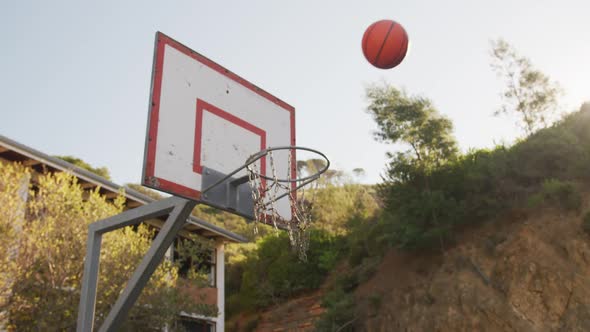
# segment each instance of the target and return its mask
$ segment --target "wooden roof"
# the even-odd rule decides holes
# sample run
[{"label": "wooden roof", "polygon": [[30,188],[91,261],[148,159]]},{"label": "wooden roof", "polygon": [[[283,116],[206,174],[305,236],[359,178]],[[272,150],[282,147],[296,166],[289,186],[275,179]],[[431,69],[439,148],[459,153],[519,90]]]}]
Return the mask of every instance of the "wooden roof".
[{"label": "wooden roof", "polygon": [[[18,162],[25,166],[30,167],[37,172],[41,173],[46,172],[68,172],[76,176],[81,187],[86,190],[94,190],[99,187],[99,193],[109,200],[113,200],[120,194],[120,189],[124,188],[125,207],[129,209],[148,204],[154,201],[154,199],[131,188],[118,185],[100,176],[62,160],[48,155],[12,140],[4,136],[0,135],[0,160],[4,160],[12,162]],[[183,228],[183,232],[187,232],[200,235],[207,238],[220,238],[230,242],[247,242],[246,238],[197,218],[191,216]],[[163,220],[155,220],[150,223],[158,228],[163,222]]]}]

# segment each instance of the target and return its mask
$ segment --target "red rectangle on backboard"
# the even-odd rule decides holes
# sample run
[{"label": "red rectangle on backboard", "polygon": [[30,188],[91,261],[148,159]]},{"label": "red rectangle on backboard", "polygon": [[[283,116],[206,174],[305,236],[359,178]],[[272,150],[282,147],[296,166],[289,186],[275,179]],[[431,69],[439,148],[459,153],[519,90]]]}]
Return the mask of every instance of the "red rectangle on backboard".
[{"label": "red rectangle on backboard", "polygon": [[[197,99],[196,110],[195,137],[193,170],[197,173],[202,174],[201,155],[202,138],[203,114],[205,112],[209,112],[225,120],[251,132],[260,137],[260,151],[266,148],[266,132],[263,130],[225,111],[201,99]],[[260,161],[260,171],[262,174],[266,174],[266,158],[262,158]]]}]

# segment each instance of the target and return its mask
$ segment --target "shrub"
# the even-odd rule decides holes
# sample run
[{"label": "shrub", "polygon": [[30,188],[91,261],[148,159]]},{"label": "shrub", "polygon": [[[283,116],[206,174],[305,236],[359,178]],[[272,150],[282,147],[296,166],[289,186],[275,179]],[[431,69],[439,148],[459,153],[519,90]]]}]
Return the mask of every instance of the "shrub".
[{"label": "shrub", "polygon": [[383,301],[382,294],[380,293],[373,293],[368,297],[370,307],[373,311],[374,312],[378,312],[381,307]]},{"label": "shrub", "polygon": [[303,263],[292,249],[287,234],[283,232],[277,235],[271,234],[257,242],[258,248],[248,253],[246,259],[233,265],[228,271],[236,271],[227,278],[230,287],[239,293],[228,298],[228,315],[244,310],[253,310],[279,303],[292,296],[306,290],[318,288],[330,270],[334,267],[340,256],[341,240],[324,231],[315,230],[310,233],[310,244],[307,254],[307,261]]},{"label": "shrub", "polygon": [[[361,283],[365,282],[374,275],[377,267],[381,260],[379,256],[364,258],[362,263],[350,271],[338,277],[335,281],[332,290],[325,295],[322,305],[326,310],[316,324],[317,331],[353,331],[354,327],[352,323],[355,321],[355,308],[354,291]],[[376,298],[373,296],[369,298],[369,302],[374,310],[377,310],[381,303],[381,298]]]},{"label": "shrub", "polygon": [[252,318],[246,322],[244,327],[244,331],[249,332],[255,331],[258,325],[260,318],[261,317],[256,317]]},{"label": "shrub", "polygon": [[584,215],[583,219],[583,223],[582,224],[583,230],[589,234],[590,234],[590,211],[589,211]]},{"label": "shrub", "polygon": [[362,263],[364,258],[371,257],[382,256],[389,247],[390,237],[387,232],[386,225],[382,222],[373,218],[368,220],[354,217],[349,222],[350,232],[346,239],[346,247],[345,249],[348,253],[348,263],[354,267]]},{"label": "shrub", "polygon": [[[383,236],[394,246],[407,249],[444,248],[446,243],[453,240],[453,235],[457,226],[479,223],[493,218],[511,209],[520,207],[527,202],[534,207],[542,203],[553,204],[567,211],[577,211],[581,206],[581,197],[573,182],[590,180],[590,129],[590,114],[587,110],[569,115],[552,127],[541,130],[511,147],[499,146],[492,150],[474,150],[456,159],[429,170],[424,170],[410,160],[403,159],[404,155],[393,155],[384,184],[379,186],[378,194],[385,205],[381,221],[385,226]],[[358,264],[366,253],[363,247],[357,247],[350,259]],[[540,193],[530,196],[541,185]]]},{"label": "shrub", "polygon": [[315,227],[322,229],[332,234],[343,235],[347,234],[349,230],[348,223],[351,218],[368,219],[375,215],[377,208],[377,203],[375,199],[372,187],[364,185],[352,184],[347,184],[340,186],[336,186],[330,185],[315,192],[314,207],[312,210]]},{"label": "shrub", "polygon": [[567,211],[575,211],[580,209],[582,201],[580,193],[572,183],[568,181],[562,181],[554,179],[548,179],[543,182],[541,191],[533,196],[529,200],[529,205],[532,207],[536,207],[545,202],[551,204],[555,205]]},{"label": "shrub", "polygon": [[337,288],[326,294],[322,306],[327,309],[315,325],[317,331],[354,331],[352,323],[354,321],[355,313],[354,297],[352,293],[345,292],[342,288]]},{"label": "shrub", "polygon": [[[79,300],[88,225],[93,222],[122,212],[124,199],[121,195],[110,202],[98,190],[84,191],[75,177],[67,172],[38,174],[20,165],[0,162],[0,249],[4,254],[0,258],[0,310],[9,331],[69,331],[75,329]],[[102,239],[101,268],[98,277],[99,290],[95,310],[95,325],[99,325],[114,304],[133,271],[151,245],[155,232],[143,223],[136,227],[128,227],[105,234]],[[163,261],[154,272],[135,305],[130,309],[129,318],[123,324],[122,329],[140,331],[172,324],[181,310],[204,315],[217,311],[217,307],[200,303],[178,286],[178,268],[169,261]],[[29,182],[34,173],[34,184]]]}]

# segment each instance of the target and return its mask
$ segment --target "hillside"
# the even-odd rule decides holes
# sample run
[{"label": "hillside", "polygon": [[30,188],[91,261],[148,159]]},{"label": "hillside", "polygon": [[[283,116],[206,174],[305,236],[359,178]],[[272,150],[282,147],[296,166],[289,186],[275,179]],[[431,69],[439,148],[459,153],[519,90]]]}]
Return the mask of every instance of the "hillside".
[{"label": "hillside", "polygon": [[[538,131],[513,145],[470,151],[464,155],[454,152],[438,166],[427,167],[405,153],[392,157],[384,183],[374,188],[347,186],[326,187],[325,198],[348,191],[340,205],[328,200],[315,209],[324,211],[322,225],[331,223],[337,214],[339,228],[347,230],[337,236],[327,228],[313,236],[308,263],[298,263],[286,251],[286,238],[264,239],[235,270],[232,287],[236,294],[227,305],[248,325],[238,324],[246,331],[369,331],[577,331],[590,330],[590,125],[590,104],[585,104],[579,112],[571,113],[552,126]],[[358,203],[360,197],[377,198],[378,206]],[[344,216],[331,211],[347,211]]]},{"label": "hillside", "polygon": [[[523,212],[507,216],[478,228],[464,231],[460,236],[460,244],[441,255],[408,253],[392,250],[388,252],[372,277],[357,288],[354,294],[356,305],[353,329],[357,331],[590,331],[590,236],[582,231],[580,215],[563,213],[553,208],[529,214]],[[300,297],[265,311],[258,316],[255,331],[314,331],[311,323],[323,310],[318,304],[318,298],[325,293],[322,289],[317,292]],[[583,207],[590,210],[590,201],[586,200]]]},{"label": "hillside", "polygon": [[[462,233],[459,245],[438,256],[422,256],[391,251],[387,254],[374,277],[357,289],[355,295],[359,302],[365,302],[358,309],[360,328],[370,331],[590,331],[590,236],[583,231],[581,226],[582,218],[575,214],[567,214],[554,210],[544,210],[530,215],[522,214],[486,224],[479,229]],[[371,297],[380,297],[378,306],[375,300],[369,302]],[[584,205],[586,211],[590,206],[587,200]]]},{"label": "hillside", "polygon": [[[356,305],[353,329],[359,331],[590,331],[590,236],[582,230],[582,218],[577,214],[566,214],[553,208],[527,214],[522,211],[488,223],[479,228],[465,231],[460,235],[459,244],[443,254],[404,253],[394,249],[388,252],[371,278],[358,286],[354,294]],[[255,331],[313,331],[312,323],[323,310],[318,305],[318,298],[326,293],[323,288],[317,292],[296,298],[249,319],[257,319]],[[583,205],[585,210],[590,209],[590,200],[586,199]]]}]

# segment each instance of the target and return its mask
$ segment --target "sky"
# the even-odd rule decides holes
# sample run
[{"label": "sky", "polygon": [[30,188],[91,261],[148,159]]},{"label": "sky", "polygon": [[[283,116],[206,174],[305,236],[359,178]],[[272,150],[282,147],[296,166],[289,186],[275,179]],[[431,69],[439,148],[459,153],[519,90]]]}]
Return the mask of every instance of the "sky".
[{"label": "sky", "polygon": [[[590,99],[590,2],[529,0],[463,1],[380,1],[255,1],[0,1],[0,134],[51,155],[74,155],[95,166],[108,166],[115,183],[140,183],[142,170],[155,32],[161,31],[296,107],[297,144],[322,151],[331,159],[334,168],[348,172],[355,168],[365,169],[364,183],[379,183],[387,162],[386,153],[400,148],[377,142],[372,138],[377,126],[366,111],[365,88],[372,84],[385,82],[431,99],[439,111],[453,121],[456,137],[462,150],[490,147],[502,142],[510,143],[521,134],[513,117],[492,117],[501,104],[502,82],[490,68],[489,41],[501,37],[509,42],[536,67],[561,84],[565,94],[561,99],[562,111],[569,112]],[[364,31],[372,22],[391,18],[404,26],[410,38],[410,50],[403,63],[394,69],[382,70],[371,67],[362,56],[361,42]]]}]

